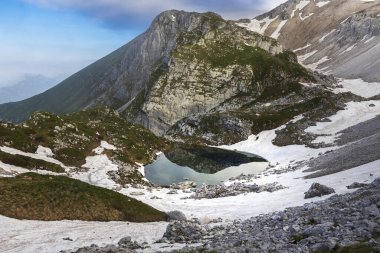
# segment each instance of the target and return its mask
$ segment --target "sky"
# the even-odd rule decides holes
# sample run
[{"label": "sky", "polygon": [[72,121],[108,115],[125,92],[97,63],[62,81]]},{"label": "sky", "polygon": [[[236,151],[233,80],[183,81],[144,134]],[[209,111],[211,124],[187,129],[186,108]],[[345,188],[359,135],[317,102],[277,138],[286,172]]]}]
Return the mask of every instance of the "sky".
[{"label": "sky", "polygon": [[86,1],[70,0],[0,0],[0,87],[15,85],[20,82],[24,83],[33,75],[35,83],[39,76],[42,80],[50,79],[53,85],[73,74],[93,62],[118,48],[146,30],[154,17],[164,10],[173,9],[202,12],[209,11],[217,12],[227,19],[252,18],[277,6],[286,0],[90,0]]}]

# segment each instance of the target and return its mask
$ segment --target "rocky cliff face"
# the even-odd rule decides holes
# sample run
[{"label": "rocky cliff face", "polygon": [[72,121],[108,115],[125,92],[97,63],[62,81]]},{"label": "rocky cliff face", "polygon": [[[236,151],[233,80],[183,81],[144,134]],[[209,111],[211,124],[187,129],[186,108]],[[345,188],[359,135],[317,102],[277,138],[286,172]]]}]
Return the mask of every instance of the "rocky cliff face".
[{"label": "rocky cliff face", "polygon": [[251,89],[253,79],[257,78],[257,74],[251,65],[251,61],[240,58],[245,54],[254,58],[259,54],[263,54],[269,57],[282,51],[282,47],[274,40],[245,30],[223,19],[215,14],[208,13],[204,15],[199,15],[187,29],[177,35],[176,42],[176,47],[173,51],[170,59],[159,71],[159,75],[148,91],[140,112],[145,117],[140,117],[144,125],[157,134],[163,134],[180,119],[193,115],[205,113],[221,103],[241,93],[246,92]]},{"label": "rocky cliff face", "polygon": [[379,0],[370,1],[336,0],[331,1],[323,0],[291,0],[270,11],[251,20],[242,20],[237,23],[242,26],[265,35],[278,39],[285,48],[293,50],[297,53],[299,59],[306,67],[345,78],[362,78],[367,81],[380,81],[380,69],[377,60],[380,55],[379,43],[380,39],[380,4]]}]

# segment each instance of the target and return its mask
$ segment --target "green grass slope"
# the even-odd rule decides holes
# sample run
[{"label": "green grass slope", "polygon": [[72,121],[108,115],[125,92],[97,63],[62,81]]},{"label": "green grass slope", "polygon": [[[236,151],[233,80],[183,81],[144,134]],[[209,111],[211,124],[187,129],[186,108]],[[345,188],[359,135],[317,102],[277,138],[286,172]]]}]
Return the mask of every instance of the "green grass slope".
[{"label": "green grass slope", "polygon": [[55,176],[41,175],[33,173],[26,173],[13,178],[0,178],[0,214],[12,218],[52,221],[53,220],[74,220],[97,221],[121,221],[144,222],[162,221],[166,220],[166,214],[155,209],[141,202],[110,190],[94,186],[63,176]]}]

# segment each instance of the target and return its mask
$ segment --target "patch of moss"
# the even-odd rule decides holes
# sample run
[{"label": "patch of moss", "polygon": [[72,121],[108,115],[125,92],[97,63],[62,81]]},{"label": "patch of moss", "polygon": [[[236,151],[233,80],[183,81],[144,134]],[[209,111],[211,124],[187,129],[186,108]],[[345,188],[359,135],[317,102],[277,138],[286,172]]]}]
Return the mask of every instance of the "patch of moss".
[{"label": "patch of moss", "polygon": [[90,185],[77,180],[62,176],[55,176],[41,175],[33,173],[26,173],[13,178],[0,178],[0,214],[9,217],[20,219],[44,220],[48,221],[55,220],[76,220],[99,221],[121,221],[144,222],[161,221],[166,220],[166,214],[155,209],[141,202],[110,190]]}]

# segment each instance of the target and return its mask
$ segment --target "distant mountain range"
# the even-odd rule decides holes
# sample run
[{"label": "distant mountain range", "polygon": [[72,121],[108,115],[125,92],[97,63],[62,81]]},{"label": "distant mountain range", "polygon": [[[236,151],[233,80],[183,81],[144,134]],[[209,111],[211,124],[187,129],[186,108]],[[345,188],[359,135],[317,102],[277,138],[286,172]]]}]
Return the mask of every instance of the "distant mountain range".
[{"label": "distant mountain range", "polygon": [[0,104],[19,101],[23,100],[40,93],[45,91],[54,86],[57,80],[40,75],[26,75],[21,80],[14,84],[4,87],[0,87]]}]

